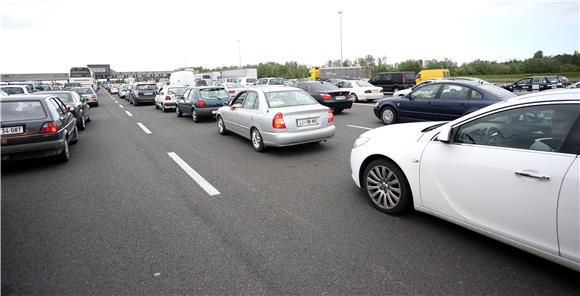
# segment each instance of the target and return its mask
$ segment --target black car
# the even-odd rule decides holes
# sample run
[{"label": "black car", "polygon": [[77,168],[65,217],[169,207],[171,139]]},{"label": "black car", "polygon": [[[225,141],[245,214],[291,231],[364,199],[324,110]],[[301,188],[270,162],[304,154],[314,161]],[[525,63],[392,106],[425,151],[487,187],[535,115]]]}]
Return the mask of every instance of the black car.
[{"label": "black car", "polygon": [[155,97],[158,91],[157,85],[154,83],[137,83],[133,88],[128,94],[127,97],[130,104],[137,106],[144,103],[155,103]]},{"label": "black car", "polygon": [[480,84],[476,82],[460,81],[436,81],[429,84],[418,86],[410,93],[403,97],[386,98],[377,102],[373,110],[376,117],[380,119],[384,124],[389,124],[394,123],[402,119],[436,121],[446,121],[455,119],[484,107],[504,100],[508,98],[515,97],[516,95],[506,90],[491,84]]},{"label": "black car", "polygon": [[415,72],[382,72],[380,73],[376,73],[368,82],[375,86],[382,87],[384,92],[394,92],[414,86],[416,83],[415,76]]},{"label": "black car", "polygon": [[74,111],[72,111],[75,116],[77,122],[77,126],[79,130],[84,130],[86,127],[86,122],[91,121],[91,117],[90,116],[92,112],[88,103],[87,99],[81,97],[77,92],[73,91],[44,91],[37,94],[43,94],[56,96],[68,107],[74,107]]},{"label": "black car", "polygon": [[310,94],[313,97],[321,104],[330,108],[336,113],[340,113],[345,109],[349,109],[352,107],[353,101],[350,91],[346,91],[329,82],[319,81],[305,81],[294,84],[293,86],[304,90]]},{"label": "black car", "polygon": [[519,80],[513,83],[501,85],[501,87],[508,90],[513,92],[516,91],[541,91],[549,89],[558,88],[559,78],[560,77],[554,76],[550,77],[557,77],[557,81],[549,78],[550,76],[535,76],[531,77],[527,77]]},{"label": "black car", "polygon": [[67,162],[70,156],[68,143],[73,144],[78,143],[78,130],[75,117],[72,112],[73,107],[67,108],[58,97],[50,95],[19,95],[0,98],[1,110],[1,154],[2,160],[10,160],[54,156],[58,162]]},{"label": "black car", "polygon": [[182,97],[177,100],[176,107],[176,113],[178,117],[185,115],[191,115],[194,122],[198,122],[203,118],[209,118],[214,117],[217,113],[217,109],[226,105],[232,100],[229,94],[223,87],[196,87],[187,89]]}]

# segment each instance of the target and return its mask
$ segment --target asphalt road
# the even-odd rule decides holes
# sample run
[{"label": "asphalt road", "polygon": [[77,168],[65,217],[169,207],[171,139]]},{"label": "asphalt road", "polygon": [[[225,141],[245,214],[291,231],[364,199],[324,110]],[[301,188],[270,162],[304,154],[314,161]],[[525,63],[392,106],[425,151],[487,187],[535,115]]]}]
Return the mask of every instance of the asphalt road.
[{"label": "asphalt road", "polygon": [[[122,294],[127,295],[214,294],[322,295],[331,294],[389,294],[406,295],[429,294],[579,295],[578,273],[420,212],[394,217],[375,211],[350,179],[349,154],[354,140],[365,130],[354,126],[372,128],[382,126],[368,105],[358,105],[335,116],[337,135],[325,143],[269,150],[265,153],[254,152],[249,141],[235,135],[219,136],[214,120],[194,124],[190,117],[177,118],[175,113],[162,113],[151,105],[134,107],[101,91],[99,95],[100,106],[94,109],[92,120],[81,134],[79,143],[71,148],[71,160],[64,165],[42,160],[2,164],[1,185],[1,273],[2,295]],[[210,196],[169,156],[172,151],[220,193]],[[151,131],[148,135],[137,123]]]}]

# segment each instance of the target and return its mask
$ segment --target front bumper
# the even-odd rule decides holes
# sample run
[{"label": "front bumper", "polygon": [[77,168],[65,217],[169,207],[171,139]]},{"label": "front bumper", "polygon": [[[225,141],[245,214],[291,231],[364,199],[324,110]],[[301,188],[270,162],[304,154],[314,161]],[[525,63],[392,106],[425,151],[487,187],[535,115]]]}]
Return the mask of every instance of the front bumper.
[{"label": "front bumper", "polygon": [[286,132],[274,133],[262,132],[263,140],[265,145],[278,147],[296,145],[306,143],[315,142],[328,139],[334,136],[336,128],[334,125],[331,125],[326,127],[318,129],[302,131],[292,132]]}]

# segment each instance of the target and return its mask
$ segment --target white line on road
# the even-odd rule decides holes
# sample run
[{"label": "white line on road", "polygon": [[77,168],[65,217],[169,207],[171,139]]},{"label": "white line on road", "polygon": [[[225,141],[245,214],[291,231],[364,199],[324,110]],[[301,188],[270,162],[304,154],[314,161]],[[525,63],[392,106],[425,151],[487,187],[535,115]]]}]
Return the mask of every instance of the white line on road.
[{"label": "white line on road", "polygon": [[372,128],[363,127],[361,126],[351,125],[347,125],[347,126],[360,129],[368,130],[372,130]]},{"label": "white line on road", "polygon": [[129,111],[125,111],[128,116],[133,117],[133,116]]},{"label": "white line on road", "polygon": [[207,181],[192,168],[182,159],[174,152],[168,152],[167,154],[201,187],[211,196],[220,194],[220,192],[215,188]]},{"label": "white line on road", "polygon": [[136,124],[147,134],[152,134],[152,132],[146,127],[141,123],[139,122]]},{"label": "white line on road", "polygon": [[124,108],[124,106],[120,104],[119,105],[120,108]]},{"label": "white line on road", "polygon": [[119,103],[117,102],[119,101],[115,100],[114,99],[115,103]]}]

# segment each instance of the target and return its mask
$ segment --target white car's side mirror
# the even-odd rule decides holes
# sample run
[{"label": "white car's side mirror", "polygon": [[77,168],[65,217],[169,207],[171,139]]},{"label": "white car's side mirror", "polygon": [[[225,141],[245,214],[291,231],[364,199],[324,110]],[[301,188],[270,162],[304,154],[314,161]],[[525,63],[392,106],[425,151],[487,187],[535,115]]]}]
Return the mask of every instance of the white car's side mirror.
[{"label": "white car's side mirror", "polygon": [[449,143],[450,140],[451,128],[449,125],[446,125],[442,127],[438,136],[437,135],[437,140],[444,143]]}]

